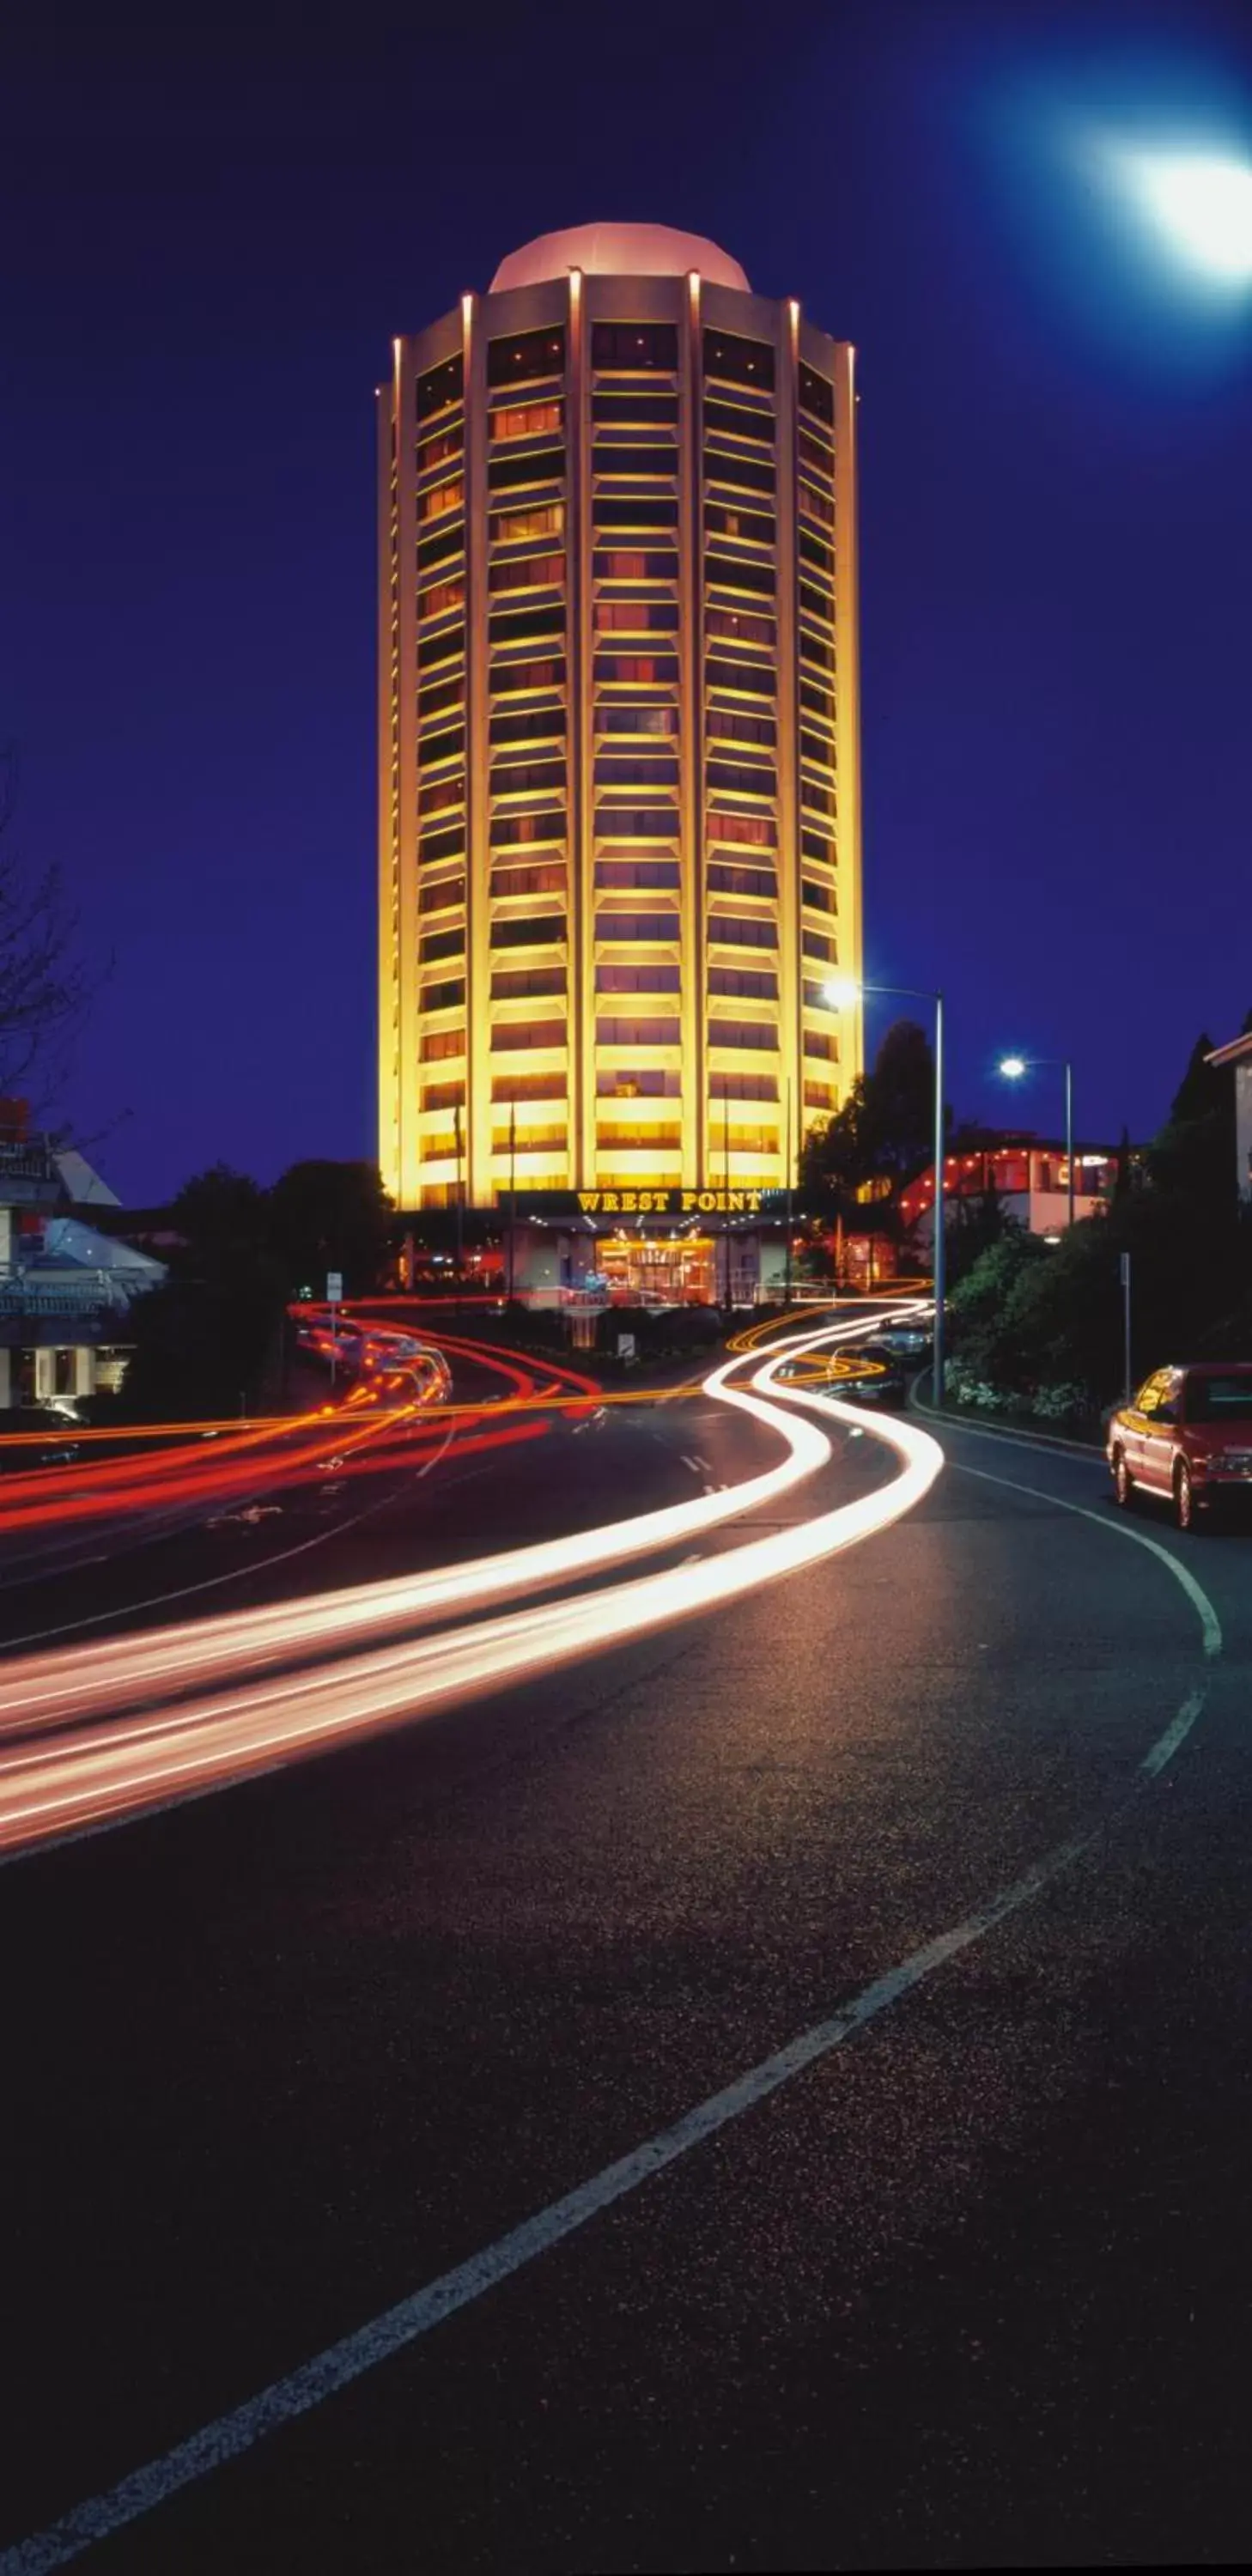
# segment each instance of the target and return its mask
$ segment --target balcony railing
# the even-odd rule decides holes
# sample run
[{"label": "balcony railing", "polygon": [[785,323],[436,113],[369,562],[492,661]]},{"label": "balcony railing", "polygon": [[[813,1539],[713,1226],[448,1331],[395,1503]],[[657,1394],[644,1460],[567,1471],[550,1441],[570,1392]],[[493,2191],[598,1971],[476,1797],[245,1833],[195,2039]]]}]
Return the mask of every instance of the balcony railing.
[{"label": "balcony railing", "polygon": [[9,1177],[30,1181],[56,1183],[58,1179],[57,1167],[47,1140],[42,1135],[20,1139],[0,1140],[0,1184]]},{"label": "balcony railing", "polygon": [[82,1315],[106,1310],[127,1311],[130,1300],[124,1274],[103,1269],[38,1270],[15,1265],[0,1265],[0,1319],[10,1319],[16,1315]]}]

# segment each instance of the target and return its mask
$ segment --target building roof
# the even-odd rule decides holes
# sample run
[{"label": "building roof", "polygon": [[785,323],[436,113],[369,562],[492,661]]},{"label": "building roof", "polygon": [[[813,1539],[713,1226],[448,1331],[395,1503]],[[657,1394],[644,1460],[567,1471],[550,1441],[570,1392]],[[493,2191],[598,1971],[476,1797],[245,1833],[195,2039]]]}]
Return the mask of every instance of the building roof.
[{"label": "building roof", "polygon": [[750,293],[749,279],[739,263],[706,238],[658,224],[593,223],[541,235],[504,258],[491,281],[491,293],[531,286],[563,276],[573,267],[589,275],[680,276],[694,269],[708,282]]},{"label": "building roof", "polygon": [[1209,1053],[1205,1061],[1216,1066],[1252,1062],[1252,1031],[1249,1031]]}]

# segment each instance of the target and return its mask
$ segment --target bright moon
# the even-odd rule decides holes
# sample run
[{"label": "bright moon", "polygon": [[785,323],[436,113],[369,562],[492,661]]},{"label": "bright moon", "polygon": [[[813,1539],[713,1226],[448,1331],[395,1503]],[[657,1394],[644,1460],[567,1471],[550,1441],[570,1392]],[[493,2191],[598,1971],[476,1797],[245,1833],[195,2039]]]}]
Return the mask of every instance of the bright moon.
[{"label": "bright moon", "polygon": [[1143,155],[1136,158],[1135,179],[1141,198],[1171,241],[1198,266],[1232,283],[1252,282],[1252,167],[1239,162],[1202,155],[1172,156]]}]

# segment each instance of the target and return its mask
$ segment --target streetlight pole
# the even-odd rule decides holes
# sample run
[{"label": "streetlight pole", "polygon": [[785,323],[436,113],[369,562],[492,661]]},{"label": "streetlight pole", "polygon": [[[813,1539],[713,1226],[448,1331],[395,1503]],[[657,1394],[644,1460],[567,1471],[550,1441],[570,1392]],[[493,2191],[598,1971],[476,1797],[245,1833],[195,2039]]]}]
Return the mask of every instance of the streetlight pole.
[{"label": "streetlight pole", "polygon": [[1064,1065],[1066,1154],[1068,1187],[1067,1204],[1067,1227],[1072,1230],[1075,1220],[1075,1177],[1074,1152],[1072,1063],[1067,1059]]},{"label": "streetlight pole", "polygon": [[935,1129],[934,1144],[935,1166],[933,1268],[934,1318],[932,1385],[935,1404],[942,1408],[945,1391],[945,1331],[946,1241],[944,1193],[943,999],[941,991],[935,993],[935,1103],[934,1107]]},{"label": "streetlight pole", "polygon": [[945,1367],[946,1241],[944,1227],[944,1194],[945,1130],[943,1083],[944,1028],[942,990],[885,986],[836,978],[826,984],[823,997],[836,1009],[865,996],[922,999],[935,1004],[934,1068],[935,1072],[934,1122],[934,1235],[933,1268],[934,1317],[932,1382],[935,1404],[941,1407],[944,1399]]},{"label": "streetlight pole", "polygon": [[1073,1075],[1072,1060],[1066,1059],[1026,1058],[1015,1054],[1001,1058],[998,1070],[1003,1077],[1011,1081],[1021,1080],[1033,1066],[1062,1069],[1064,1081],[1065,1148],[1067,1176],[1067,1222],[1071,1230],[1075,1221],[1075,1194],[1076,1190],[1073,1109]]}]

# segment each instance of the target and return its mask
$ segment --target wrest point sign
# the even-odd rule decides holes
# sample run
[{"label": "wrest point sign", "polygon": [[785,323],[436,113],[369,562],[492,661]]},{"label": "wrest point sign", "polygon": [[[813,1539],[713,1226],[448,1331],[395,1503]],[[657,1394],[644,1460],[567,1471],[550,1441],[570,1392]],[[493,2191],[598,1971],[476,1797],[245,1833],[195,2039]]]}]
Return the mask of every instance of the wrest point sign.
[{"label": "wrest point sign", "polygon": [[758,1189],[645,1189],[620,1188],[616,1190],[593,1190],[576,1193],[579,1211],[586,1215],[639,1214],[683,1215],[690,1214],[758,1214],[761,1210],[764,1193]]}]

